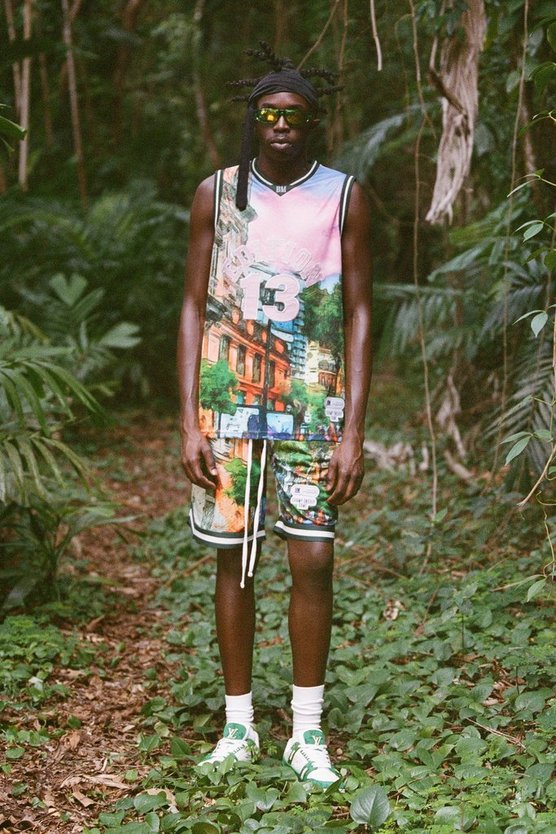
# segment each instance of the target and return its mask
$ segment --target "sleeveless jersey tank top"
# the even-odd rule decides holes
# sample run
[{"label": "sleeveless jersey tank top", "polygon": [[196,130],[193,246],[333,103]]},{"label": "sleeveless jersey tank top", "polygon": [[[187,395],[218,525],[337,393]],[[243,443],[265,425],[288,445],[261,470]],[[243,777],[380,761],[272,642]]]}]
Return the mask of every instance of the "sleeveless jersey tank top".
[{"label": "sleeveless jersey tank top", "polygon": [[199,416],[201,431],[211,438],[294,439],[333,441],[341,439],[344,414],[344,359],[341,236],[353,178],[315,162],[303,177],[285,186],[275,185],[261,176],[254,161],[251,165],[248,206],[243,212],[234,206],[238,166],[218,171],[215,177],[215,232],[208,289],[199,386]]}]

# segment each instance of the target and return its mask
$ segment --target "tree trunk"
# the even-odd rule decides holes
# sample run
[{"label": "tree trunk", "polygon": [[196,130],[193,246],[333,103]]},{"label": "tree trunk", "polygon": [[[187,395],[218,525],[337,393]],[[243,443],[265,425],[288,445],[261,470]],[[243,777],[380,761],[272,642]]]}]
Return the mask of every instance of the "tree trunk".
[{"label": "tree trunk", "polygon": [[[30,105],[31,83],[31,57],[25,57],[22,62],[20,108],[19,119],[21,127],[26,131],[25,135],[19,146],[20,150],[19,162],[18,179],[20,187],[24,191],[28,191],[28,162],[29,140]],[[23,11],[23,37],[24,41],[30,40],[32,29],[32,0],[25,0]]]},{"label": "tree trunk", "polygon": [[[21,70],[19,62],[14,62],[12,67],[14,86],[14,94],[15,108],[17,119],[20,117],[21,91]],[[16,34],[13,11],[12,0],[4,0],[5,13],[7,23],[8,37],[12,44],[16,39]]]},{"label": "tree trunk", "polygon": [[281,55],[285,43],[289,40],[289,19],[292,3],[288,0],[274,0],[274,18],[275,22],[274,27],[275,32],[274,41],[274,50],[276,54]]},{"label": "tree trunk", "polygon": [[66,60],[69,96],[74,149],[76,160],[80,198],[83,208],[87,208],[88,204],[87,181],[83,155],[76,76],[72,39],[71,18],[68,0],[61,0],[63,15],[63,37],[67,52]]},{"label": "tree trunk", "polygon": [[208,116],[208,111],[199,69],[200,40],[201,36],[201,25],[204,9],[205,0],[197,0],[193,16],[195,29],[193,37],[193,53],[192,57],[193,71],[193,85],[197,116],[201,130],[204,143],[207,150],[210,161],[213,168],[219,168],[221,165],[220,155],[212,134]]},{"label": "tree trunk", "polygon": [[[114,92],[114,137],[116,142],[120,142],[123,134],[123,106],[125,81],[131,61],[131,49],[129,43],[123,42],[118,50],[113,76]],[[121,12],[120,18],[123,29],[130,33],[136,28],[138,15],[144,0],[127,0]]]},{"label": "tree trunk", "polygon": [[39,64],[43,110],[45,137],[45,142],[46,146],[49,150],[53,148],[54,144],[54,135],[50,102],[50,90],[48,76],[46,56],[42,51],[39,55]]},{"label": "tree trunk", "polygon": [[[451,222],[454,203],[469,172],[473,147],[475,121],[478,107],[478,61],[486,29],[486,16],[483,0],[468,0],[468,7],[461,17],[462,39],[457,32],[445,41],[442,47],[439,72],[434,68],[434,47],[429,70],[430,79],[442,94],[443,130],[438,153],[436,180],[431,205],[425,220],[437,224],[446,218]],[[452,7],[452,0],[448,0],[448,6]]]}]

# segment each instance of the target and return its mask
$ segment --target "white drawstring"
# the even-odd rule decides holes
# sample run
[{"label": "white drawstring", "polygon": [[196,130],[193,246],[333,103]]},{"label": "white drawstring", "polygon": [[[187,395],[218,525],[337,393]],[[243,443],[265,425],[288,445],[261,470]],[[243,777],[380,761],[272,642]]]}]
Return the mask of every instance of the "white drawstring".
[{"label": "white drawstring", "polygon": [[246,483],[244,503],[244,533],[242,551],[242,574],[240,586],[243,590],[245,586],[245,580],[248,564],[248,538],[249,516],[250,492],[250,486],[252,462],[253,445],[253,441],[250,437],[248,441],[247,458],[247,468]]},{"label": "white drawstring", "polygon": [[260,466],[260,470],[253,524],[253,536],[250,557],[248,540],[249,536],[249,520],[250,486],[253,452],[253,440],[249,438],[247,454],[247,475],[244,504],[244,531],[242,551],[242,574],[240,586],[244,589],[246,575],[251,578],[254,574],[254,570],[257,554],[257,536],[262,504],[262,498],[264,487],[264,476],[267,453],[267,440],[263,441]]},{"label": "white drawstring", "polygon": [[267,441],[263,440],[261,455],[259,480],[257,492],[257,500],[255,510],[253,525],[253,538],[248,573],[248,578],[253,576],[257,553],[257,535],[260,515],[262,502],[262,497],[264,486],[264,474],[266,462],[267,446]]}]

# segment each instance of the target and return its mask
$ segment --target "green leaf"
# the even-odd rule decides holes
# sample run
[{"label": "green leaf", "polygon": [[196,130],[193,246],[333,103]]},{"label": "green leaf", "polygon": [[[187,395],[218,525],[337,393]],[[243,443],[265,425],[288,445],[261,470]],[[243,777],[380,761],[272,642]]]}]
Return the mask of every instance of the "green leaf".
[{"label": "green leaf", "polygon": [[544,223],[540,221],[531,224],[525,231],[523,235],[523,240],[526,241],[537,235],[542,231],[544,227]]},{"label": "green leaf", "polygon": [[160,830],[160,819],[157,814],[153,811],[145,815],[144,822],[149,826],[151,834],[157,834]]},{"label": "green leaf", "polygon": [[168,800],[164,792],[159,793],[154,795],[143,793],[136,795],[133,801],[135,810],[140,814],[144,814],[150,811],[164,807],[168,805]]},{"label": "green leaf", "polygon": [[133,347],[139,343],[142,339],[137,335],[139,332],[139,326],[128,322],[121,322],[113,327],[106,333],[102,337],[99,343],[106,347],[121,349],[125,349]]},{"label": "green leaf", "polygon": [[531,585],[527,591],[526,600],[528,602],[538,596],[544,588],[546,584],[546,579],[545,578],[538,580]]},{"label": "green leaf", "polygon": [[16,760],[22,757],[26,750],[22,747],[16,746],[18,747],[8,748],[5,754],[8,759],[12,760]]},{"label": "green leaf", "polygon": [[177,759],[181,759],[189,757],[191,754],[191,749],[189,745],[179,737],[172,737],[170,745],[170,751],[172,756]]},{"label": "green leaf", "polygon": [[523,437],[515,443],[509,451],[506,457],[505,462],[506,465],[510,463],[513,459],[523,452],[529,443],[532,436],[528,435],[527,437]]},{"label": "green leaf", "polygon": [[529,437],[532,433],[525,431],[520,431],[508,437],[501,441],[503,445],[504,444],[514,442],[523,437]]},{"label": "green leaf", "polygon": [[377,786],[372,786],[364,789],[355,796],[350,806],[350,815],[353,820],[358,823],[368,825],[372,831],[378,830],[388,818],[390,812],[390,808],[387,794],[384,788]]},{"label": "green leaf", "polygon": [[553,442],[553,435],[551,431],[547,429],[538,429],[533,432],[534,437],[542,441],[547,442]]},{"label": "green leaf", "polygon": [[106,829],[105,834],[152,834],[150,826],[144,822],[132,822],[118,826]]},{"label": "green leaf", "polygon": [[461,809],[454,806],[443,806],[437,810],[434,817],[435,821],[442,824],[451,825],[461,819]]},{"label": "green leaf", "polygon": [[534,317],[531,321],[531,328],[536,338],[544,327],[548,319],[548,314],[544,311],[534,316]]},{"label": "green leaf", "polygon": [[194,824],[191,830],[193,834],[220,834],[221,829],[218,827],[207,821],[201,821]]},{"label": "green leaf", "polygon": [[530,77],[534,82],[536,89],[541,94],[546,87],[556,76],[556,64],[553,62],[544,62],[533,70]]},{"label": "green leaf", "polygon": [[63,303],[69,307],[73,307],[81,297],[87,286],[87,281],[82,275],[72,274],[68,280],[64,274],[57,274],[50,279],[49,284],[57,296]]},{"label": "green leaf", "polygon": [[0,116],[0,134],[15,139],[20,140],[24,138],[27,131],[22,128],[17,124],[10,120]]},{"label": "green leaf", "polygon": [[556,268],[556,250],[550,250],[545,256],[544,262],[546,267],[550,270]]},{"label": "green leaf", "polygon": [[546,702],[545,697],[540,693],[532,691],[527,691],[518,696],[515,701],[515,707],[517,711],[525,711],[534,713],[539,712],[543,709]]}]

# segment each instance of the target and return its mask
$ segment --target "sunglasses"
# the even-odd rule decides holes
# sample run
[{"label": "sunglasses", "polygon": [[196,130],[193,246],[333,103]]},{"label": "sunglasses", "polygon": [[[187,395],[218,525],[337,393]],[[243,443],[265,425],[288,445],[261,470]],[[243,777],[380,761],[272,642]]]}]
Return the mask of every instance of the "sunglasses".
[{"label": "sunglasses", "polygon": [[266,125],[273,125],[277,123],[282,115],[289,127],[300,127],[307,124],[313,120],[313,114],[297,108],[290,108],[282,109],[270,107],[263,107],[255,110],[254,118],[259,122]]}]

